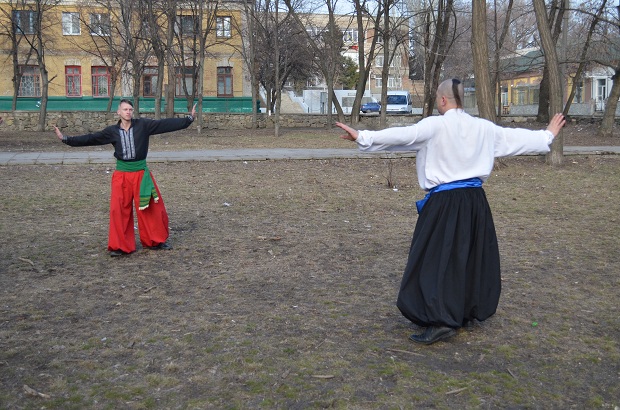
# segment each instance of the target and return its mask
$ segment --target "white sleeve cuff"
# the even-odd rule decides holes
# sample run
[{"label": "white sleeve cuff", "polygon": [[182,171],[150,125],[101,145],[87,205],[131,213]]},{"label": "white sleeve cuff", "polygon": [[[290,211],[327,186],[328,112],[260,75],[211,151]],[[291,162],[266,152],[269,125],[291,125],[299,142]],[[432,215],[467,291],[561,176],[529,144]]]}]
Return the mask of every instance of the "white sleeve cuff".
[{"label": "white sleeve cuff", "polygon": [[550,145],[552,142],[554,138],[554,136],[552,132],[548,130],[544,130],[547,136],[547,145]]}]

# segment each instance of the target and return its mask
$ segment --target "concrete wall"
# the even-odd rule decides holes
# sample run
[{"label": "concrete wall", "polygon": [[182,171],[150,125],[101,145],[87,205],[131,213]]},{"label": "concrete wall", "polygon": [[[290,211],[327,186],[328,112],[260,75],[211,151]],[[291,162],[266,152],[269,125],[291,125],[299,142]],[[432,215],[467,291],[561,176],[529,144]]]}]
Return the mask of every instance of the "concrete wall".
[{"label": "concrete wall", "polygon": [[[55,125],[69,133],[77,134],[101,130],[106,126],[115,123],[118,119],[116,113],[109,113],[98,111],[81,111],[61,112],[51,111],[47,113],[46,124],[46,129],[51,130]],[[213,114],[203,113],[203,123],[204,129],[252,129],[252,114],[213,113]],[[34,131],[37,127],[39,112],[25,111],[4,112],[0,111],[0,115],[4,120],[4,124],[0,125],[0,130]],[[301,114],[280,114],[280,126],[284,128],[325,128],[327,124],[327,115]],[[386,120],[389,126],[409,125],[418,121],[422,117],[414,115],[389,115]],[[264,114],[258,114],[258,128],[273,128],[275,117]],[[362,116],[363,128],[372,129],[379,129],[379,116]],[[153,114],[147,113],[143,117],[154,118]],[[333,121],[337,121],[337,116],[333,115]],[[191,126],[196,127],[197,123]]]},{"label": "concrete wall", "polygon": [[[50,131],[55,124],[69,135],[81,134],[100,130],[118,120],[116,113],[108,113],[97,111],[80,111],[78,112],[49,112],[47,116],[46,129]],[[203,113],[204,129],[252,129],[252,114],[237,114],[223,113],[211,114]],[[35,131],[38,123],[38,112],[26,111],[4,112],[0,111],[0,115],[4,120],[4,124],[0,125],[0,131],[14,130],[25,131]],[[281,114],[280,119],[280,126],[284,128],[327,128],[327,115],[313,114]],[[387,115],[387,123],[389,127],[410,125],[420,120],[422,116],[416,115]],[[363,129],[381,129],[379,115],[361,116],[361,124],[356,128]],[[505,122],[526,122],[535,120],[535,111],[533,114],[515,115],[508,116],[501,118]],[[274,117],[264,114],[258,114],[258,128],[274,128]],[[600,116],[585,116],[573,119],[578,122],[585,121],[590,122],[600,120]],[[145,114],[144,117],[153,118],[153,114]],[[333,122],[337,121],[337,116],[333,115]],[[347,116],[346,123],[351,122]],[[196,123],[190,128],[196,128]],[[620,120],[620,116],[616,117]]]},{"label": "concrete wall", "polygon": [[[595,107],[595,102],[591,101],[590,103],[572,103],[569,112],[569,116],[601,116],[603,112],[596,112]],[[538,105],[511,105],[509,108],[510,115],[523,116],[537,116],[538,109]],[[620,116],[620,104],[616,110],[616,117]]]}]

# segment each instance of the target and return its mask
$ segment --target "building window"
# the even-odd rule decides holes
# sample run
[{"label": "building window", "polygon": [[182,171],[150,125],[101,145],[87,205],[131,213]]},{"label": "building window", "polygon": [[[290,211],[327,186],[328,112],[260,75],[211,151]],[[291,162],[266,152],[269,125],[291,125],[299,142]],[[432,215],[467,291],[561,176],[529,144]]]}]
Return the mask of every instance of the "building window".
[{"label": "building window", "polygon": [[400,78],[397,78],[393,76],[389,76],[388,79],[388,89],[398,89],[402,88],[401,85]]},{"label": "building window", "polygon": [[383,83],[382,82],[382,77],[378,76],[380,77],[375,78],[375,88],[381,88]]},{"label": "building window", "polygon": [[81,33],[80,21],[80,17],[79,13],[69,12],[62,12],[62,25],[63,35],[80,35]]},{"label": "building window", "polygon": [[354,29],[343,30],[343,41],[346,43],[357,43],[358,41],[358,31]]},{"label": "building window", "polygon": [[19,88],[18,92],[18,96],[23,97],[41,97],[41,80],[39,68],[36,66],[20,66],[19,69],[21,75],[21,79]]},{"label": "building window", "polygon": [[583,85],[583,81],[578,81],[575,90],[574,102],[577,103],[583,103],[584,101]]},{"label": "building window", "polygon": [[90,27],[91,35],[105,36],[109,36],[111,33],[110,17],[109,14],[93,13],[90,16]]},{"label": "building window", "polygon": [[37,22],[38,17],[38,13],[34,11],[30,10],[14,10],[12,14],[13,16],[13,22],[15,29],[15,33],[20,34],[34,34],[38,25]]},{"label": "building window", "polygon": [[232,67],[217,67],[217,97],[233,97],[233,84]]},{"label": "building window", "polygon": [[157,67],[145,67],[143,73],[143,97],[154,97],[157,91],[158,69]]},{"label": "building window", "polygon": [[81,96],[81,67],[77,66],[66,66],[65,69],[66,91],[66,96],[71,97],[77,97]]},{"label": "building window", "polygon": [[177,34],[184,36],[192,36],[198,32],[198,21],[196,16],[190,15],[181,15],[177,17],[177,21],[176,28]]},{"label": "building window", "polygon": [[91,68],[92,80],[92,91],[93,97],[108,97],[110,94],[110,75],[108,67],[100,66],[95,66]]},{"label": "building window", "polygon": [[[189,95],[193,95],[194,69],[193,67],[175,67],[175,95],[178,97],[183,97]],[[184,86],[188,87],[187,88],[187,94],[185,92]]]},{"label": "building window", "polygon": [[512,90],[512,105],[533,105],[538,104],[539,100],[539,86],[515,86]]},{"label": "building window", "polygon": [[[378,67],[383,67],[384,63],[384,55],[382,54],[375,56],[375,66]],[[390,67],[393,68],[395,67],[395,61],[401,57],[399,55],[395,55],[397,56],[394,56],[390,64]]]},{"label": "building window", "polygon": [[216,35],[217,37],[221,37],[230,38],[231,36],[231,17],[217,17],[216,20]]}]

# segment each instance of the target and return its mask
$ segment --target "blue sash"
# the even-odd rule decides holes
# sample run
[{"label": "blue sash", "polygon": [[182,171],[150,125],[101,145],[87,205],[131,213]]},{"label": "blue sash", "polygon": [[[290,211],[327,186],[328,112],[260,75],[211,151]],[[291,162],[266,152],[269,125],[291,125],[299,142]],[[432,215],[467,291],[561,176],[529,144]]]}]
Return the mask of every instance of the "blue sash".
[{"label": "blue sash", "polygon": [[424,198],[416,202],[418,214],[420,214],[425,204],[433,193],[449,190],[463,188],[482,187],[482,180],[476,177],[471,179],[460,180],[438,185],[429,190]]}]

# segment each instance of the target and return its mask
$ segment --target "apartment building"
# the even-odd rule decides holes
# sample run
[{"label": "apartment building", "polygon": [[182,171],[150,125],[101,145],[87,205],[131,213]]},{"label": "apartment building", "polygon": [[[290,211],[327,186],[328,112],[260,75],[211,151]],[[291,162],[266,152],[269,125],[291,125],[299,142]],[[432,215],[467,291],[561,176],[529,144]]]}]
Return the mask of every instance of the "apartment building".
[{"label": "apartment building", "polygon": [[[244,22],[241,2],[235,1],[219,2],[217,10],[204,9],[206,2],[174,2],[173,17],[162,10],[152,9],[152,3],[143,1],[121,2],[68,0],[54,1],[32,1],[0,0],[0,63],[5,69],[0,72],[0,98],[13,96],[14,60],[18,66],[19,82],[18,98],[36,98],[41,96],[44,82],[39,67],[38,54],[43,55],[49,85],[48,92],[49,97],[82,100],[107,100],[112,93],[117,96],[132,96],[137,89],[140,98],[153,99],[158,92],[158,77],[163,77],[162,95],[173,88],[175,98],[185,99],[188,94],[196,94],[201,75],[203,96],[223,98],[239,97],[250,94],[249,80],[241,53]],[[200,41],[202,35],[205,41],[205,60],[201,64]],[[172,41],[166,38],[169,28],[173,29]],[[165,61],[163,72],[159,68],[159,58]]]}]

